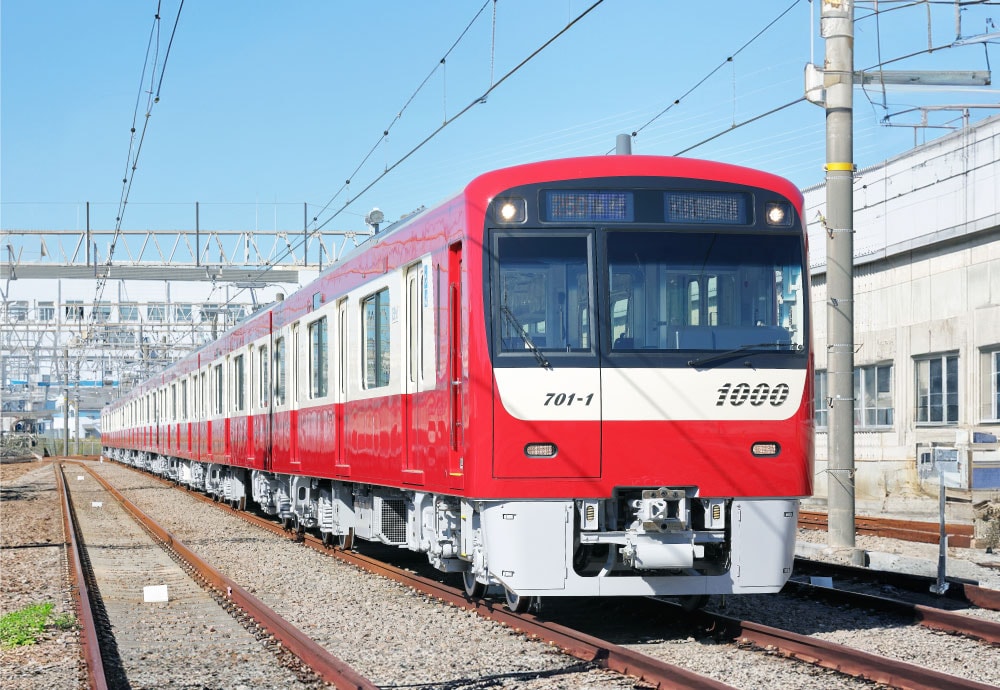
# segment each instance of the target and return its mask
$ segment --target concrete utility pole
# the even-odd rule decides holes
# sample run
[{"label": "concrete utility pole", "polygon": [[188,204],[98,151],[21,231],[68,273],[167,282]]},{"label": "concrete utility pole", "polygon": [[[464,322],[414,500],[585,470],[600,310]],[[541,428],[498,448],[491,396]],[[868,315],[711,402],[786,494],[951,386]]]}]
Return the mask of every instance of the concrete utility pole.
[{"label": "concrete utility pole", "polygon": [[828,351],[827,388],[829,403],[828,499],[828,539],[830,546],[855,548],[854,387],[853,194],[853,153],[854,11],[853,0],[822,0],[821,34],[825,41],[824,81],[826,122],[827,282],[827,347]]}]

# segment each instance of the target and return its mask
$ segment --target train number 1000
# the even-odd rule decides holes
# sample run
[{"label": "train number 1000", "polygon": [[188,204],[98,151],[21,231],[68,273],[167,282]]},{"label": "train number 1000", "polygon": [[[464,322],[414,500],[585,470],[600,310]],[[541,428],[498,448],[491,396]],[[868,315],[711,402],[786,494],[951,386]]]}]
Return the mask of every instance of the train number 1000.
[{"label": "train number 1000", "polygon": [[736,384],[726,383],[718,389],[717,406],[722,406],[728,403],[735,406],[740,406],[747,402],[754,406],[760,406],[767,402],[773,406],[780,406],[789,398],[789,388],[788,384],[783,383],[772,386],[766,383],[761,383],[752,388],[749,383],[740,383]]}]

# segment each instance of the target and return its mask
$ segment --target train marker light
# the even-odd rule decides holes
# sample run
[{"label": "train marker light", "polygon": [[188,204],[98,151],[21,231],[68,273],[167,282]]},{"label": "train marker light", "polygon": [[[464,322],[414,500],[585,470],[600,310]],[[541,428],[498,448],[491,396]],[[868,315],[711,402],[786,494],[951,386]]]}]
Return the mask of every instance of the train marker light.
[{"label": "train marker light", "polygon": [[503,223],[523,223],[526,219],[526,203],[524,199],[518,198],[512,198],[497,202],[496,208],[497,220]]},{"label": "train marker light", "polygon": [[780,451],[780,445],[775,442],[756,442],[752,445],[751,452],[754,457],[773,457],[779,455]]},{"label": "train marker light", "polygon": [[765,207],[765,215],[767,224],[774,226],[790,226],[792,221],[792,215],[787,204],[778,202],[768,202]]},{"label": "train marker light", "polygon": [[555,444],[551,443],[532,443],[525,446],[524,451],[525,455],[530,458],[546,458],[555,456],[557,452],[557,448]]}]

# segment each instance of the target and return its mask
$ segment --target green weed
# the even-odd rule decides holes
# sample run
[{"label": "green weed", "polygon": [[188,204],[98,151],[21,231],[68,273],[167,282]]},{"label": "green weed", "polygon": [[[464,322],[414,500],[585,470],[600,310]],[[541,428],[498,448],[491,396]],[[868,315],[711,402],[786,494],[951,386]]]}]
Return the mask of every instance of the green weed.
[{"label": "green weed", "polygon": [[47,625],[60,629],[68,629],[73,627],[74,623],[73,615],[67,614],[53,615],[54,604],[50,602],[39,604],[34,604],[18,611],[11,612],[0,618],[0,643],[5,647],[13,647],[34,644],[37,640],[38,635],[44,631]]}]

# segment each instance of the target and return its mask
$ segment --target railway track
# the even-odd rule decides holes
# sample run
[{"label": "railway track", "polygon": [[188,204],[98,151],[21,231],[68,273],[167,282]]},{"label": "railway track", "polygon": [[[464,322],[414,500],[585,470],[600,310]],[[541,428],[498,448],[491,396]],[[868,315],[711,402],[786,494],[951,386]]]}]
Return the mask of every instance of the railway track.
[{"label": "railway track", "polygon": [[[460,590],[357,553],[332,550],[312,535],[288,533],[279,525],[249,513],[235,512],[239,517],[273,533],[283,535],[357,566],[403,583],[436,599],[440,599],[549,642],[582,660],[637,677],[655,687],[726,687],[681,668],[554,621],[529,614],[516,615],[488,601],[468,601]],[[727,639],[741,646],[752,646],[811,663],[862,679],[874,680],[894,687],[931,688],[948,687],[978,689],[993,686],[865,652],[823,640],[747,621],[705,613],[696,618],[701,628],[714,636]],[[191,495],[209,503],[210,498],[187,492]]]},{"label": "railway track", "polygon": [[[856,516],[855,521],[855,530],[859,534],[923,543],[937,544],[940,538],[940,525],[936,523],[883,518]],[[945,531],[948,537],[948,544],[953,547],[970,548],[974,538],[973,526],[946,522]],[[798,527],[804,529],[827,530],[827,515],[821,512],[811,511],[799,511]]]},{"label": "railway track", "polygon": [[[103,478],[86,466],[74,465],[67,467],[78,482],[67,482],[64,469],[57,469],[58,481],[63,490],[64,519],[72,547],[85,661],[90,687],[151,687],[164,680],[165,667],[181,667],[186,683],[211,684],[225,677],[225,683],[307,688],[329,683],[336,687],[372,689],[376,686],[326,651],[230,579],[218,572],[131,503]],[[144,606],[138,594],[151,585],[163,605]],[[172,555],[183,561],[183,569],[172,560]],[[144,585],[150,581],[167,584]],[[300,663],[287,657],[290,652]]]}]

